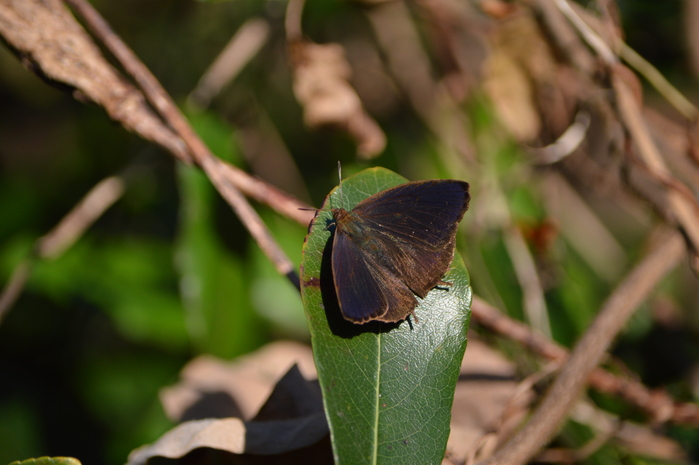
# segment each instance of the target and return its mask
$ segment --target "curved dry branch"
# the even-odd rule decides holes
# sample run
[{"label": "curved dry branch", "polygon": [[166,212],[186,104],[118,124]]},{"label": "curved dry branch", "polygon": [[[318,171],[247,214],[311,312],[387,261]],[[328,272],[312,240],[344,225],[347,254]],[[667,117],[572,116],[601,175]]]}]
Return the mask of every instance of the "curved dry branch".
[{"label": "curved dry branch", "polygon": [[295,266],[275,241],[260,218],[234,184],[222,177],[220,166],[222,162],[216,159],[179,110],[172,99],[144,64],[140,61],[129,47],[114,33],[106,22],[90,4],[83,0],[65,0],[75,8],[90,25],[94,33],[98,35],[110,51],[137,82],[148,100],[185,143],[193,159],[204,171],[217,189],[229,204],[280,274],[290,277],[293,283],[298,287],[298,279],[294,271]]},{"label": "curved dry branch", "polygon": [[[677,402],[665,392],[660,390],[653,391],[634,379],[619,377],[601,368],[597,368],[592,371],[588,380],[590,387],[606,394],[618,397],[644,411],[655,422],[671,422],[695,427],[699,427],[699,406],[692,403],[681,403]],[[518,343],[534,353],[550,361],[562,362],[569,357],[569,353],[566,349],[550,339],[534,331],[525,324],[510,318],[478,296],[474,296],[472,306],[472,314],[474,322],[495,333],[505,337]]]},{"label": "curved dry branch", "polygon": [[82,96],[102,106],[112,118],[139,135],[162,146],[182,161],[187,161],[192,158],[213,178],[221,180],[216,185],[233,208],[281,274],[291,276],[295,274],[293,265],[276,243],[252,208],[237,190],[241,179],[245,178],[245,186],[254,191],[257,199],[269,202],[271,206],[296,220],[307,225],[313,214],[297,209],[308,206],[223,162],[212,161],[213,155],[193,130],[155,78],[88,3],[81,0],[73,0],[69,2],[85,19],[105,44],[138,83],[151,103],[166,121],[167,126],[149,109],[142,94],[125,80],[107,62],[92,41],[59,0],[35,1],[16,1],[6,0],[0,6],[0,33],[28,67],[44,78],[72,90],[75,96]]},{"label": "curved dry branch", "polygon": [[127,81],[109,64],[84,30],[75,20],[60,0],[37,1],[33,0],[3,0],[0,4],[0,34],[26,67],[48,82],[72,93],[75,98],[91,101],[104,108],[109,117],[121,124],[128,130],[163,147],[179,159],[185,161],[190,160],[185,147],[177,136],[161,122],[146,103],[142,94]]},{"label": "curved dry branch", "polygon": [[480,465],[511,465],[524,464],[530,459],[551,439],[582,392],[591,373],[600,362],[615,337],[625,324],[638,305],[643,302],[662,277],[679,262],[685,251],[683,240],[678,233],[673,232],[657,245],[651,251],[620,284],[603,305],[597,317],[573,350],[570,357],[541,403],[526,425],[516,434],[490,459],[480,462]]}]

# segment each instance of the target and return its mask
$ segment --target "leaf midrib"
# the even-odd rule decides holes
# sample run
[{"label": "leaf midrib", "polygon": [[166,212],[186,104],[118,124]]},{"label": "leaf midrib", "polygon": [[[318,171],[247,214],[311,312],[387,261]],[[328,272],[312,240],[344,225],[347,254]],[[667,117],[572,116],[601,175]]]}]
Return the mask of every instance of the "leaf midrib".
[{"label": "leaf midrib", "polygon": [[375,397],[375,411],[374,434],[373,454],[372,464],[377,465],[378,449],[378,433],[379,427],[380,395],[381,373],[382,358],[381,351],[382,335],[377,336],[377,359],[378,357],[377,374]]}]

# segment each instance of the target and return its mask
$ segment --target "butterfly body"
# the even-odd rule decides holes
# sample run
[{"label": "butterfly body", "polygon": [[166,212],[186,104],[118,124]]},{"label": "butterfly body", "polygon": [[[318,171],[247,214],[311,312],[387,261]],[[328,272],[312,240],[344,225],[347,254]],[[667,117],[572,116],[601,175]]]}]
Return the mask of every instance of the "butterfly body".
[{"label": "butterfly body", "polygon": [[341,208],[332,209],[335,226],[332,256],[333,279],[341,311],[345,319],[355,323],[364,323],[372,320],[395,322],[408,318],[418,304],[416,297],[424,298],[430,290],[438,284],[448,269],[454,254],[456,228],[467,208],[470,197],[467,183],[453,180],[413,181],[380,192],[365,199],[349,211]]}]

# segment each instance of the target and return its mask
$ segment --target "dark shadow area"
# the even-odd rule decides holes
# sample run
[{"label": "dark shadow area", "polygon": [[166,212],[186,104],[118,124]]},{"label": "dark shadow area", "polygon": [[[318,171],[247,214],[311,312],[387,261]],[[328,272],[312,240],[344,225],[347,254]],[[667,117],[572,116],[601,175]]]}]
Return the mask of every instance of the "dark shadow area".
[{"label": "dark shadow area", "polygon": [[219,391],[213,392],[202,393],[200,398],[193,404],[186,409],[179,420],[181,422],[211,418],[226,418],[235,417],[242,418],[242,413],[237,403],[227,392]]},{"label": "dark shadow area", "polygon": [[502,382],[509,382],[516,381],[519,379],[515,376],[505,375],[501,375],[486,373],[477,373],[461,373],[458,378],[459,382],[479,381]]}]

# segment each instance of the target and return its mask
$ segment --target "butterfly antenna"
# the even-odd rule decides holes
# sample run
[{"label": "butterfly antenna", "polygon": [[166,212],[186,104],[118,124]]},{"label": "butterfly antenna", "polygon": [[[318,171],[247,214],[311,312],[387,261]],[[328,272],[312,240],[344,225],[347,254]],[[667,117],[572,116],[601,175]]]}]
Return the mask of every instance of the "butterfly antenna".
[{"label": "butterfly antenna", "polygon": [[338,159],[338,170],[339,184],[338,191],[340,200],[343,205],[344,205],[344,199],[342,195],[342,174],[341,163]]}]

